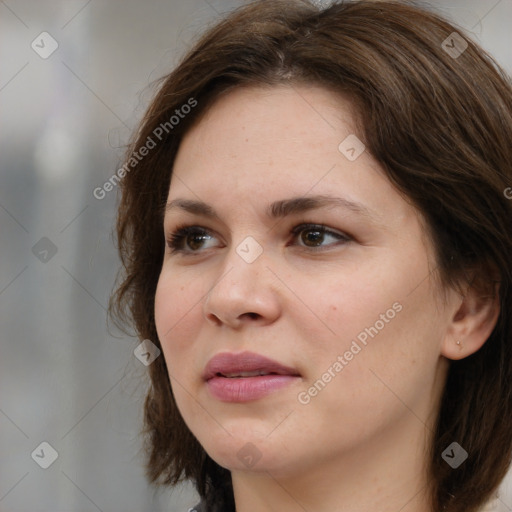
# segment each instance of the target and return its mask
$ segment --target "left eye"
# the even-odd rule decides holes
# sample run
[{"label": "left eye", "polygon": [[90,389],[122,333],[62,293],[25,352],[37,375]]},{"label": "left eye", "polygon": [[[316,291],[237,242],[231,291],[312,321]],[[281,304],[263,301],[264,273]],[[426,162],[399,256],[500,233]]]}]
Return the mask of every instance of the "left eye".
[{"label": "left eye", "polygon": [[[172,253],[198,253],[200,249],[204,249],[205,242],[214,238],[209,231],[199,226],[180,226],[168,237],[167,244]],[[301,247],[308,248],[313,250],[323,248],[322,244],[326,238],[330,237],[336,241],[344,243],[352,240],[348,235],[330,230],[323,225],[311,224],[302,224],[292,229],[291,233],[295,238],[299,237],[299,239],[302,243],[296,244]]]},{"label": "left eye", "polygon": [[324,241],[326,237],[330,237],[337,241],[342,241],[347,242],[351,239],[347,235],[330,230],[322,225],[314,225],[308,224],[298,226],[293,229],[292,233],[295,237],[301,235],[299,239],[305,243],[304,247],[312,248],[321,247],[320,245],[314,245]]}]

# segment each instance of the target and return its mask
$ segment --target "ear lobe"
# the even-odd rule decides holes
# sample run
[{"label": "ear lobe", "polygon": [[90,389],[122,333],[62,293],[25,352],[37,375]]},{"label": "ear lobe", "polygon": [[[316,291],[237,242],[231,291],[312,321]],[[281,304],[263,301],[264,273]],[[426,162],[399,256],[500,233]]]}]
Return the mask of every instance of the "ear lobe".
[{"label": "ear lobe", "polygon": [[469,288],[455,312],[446,333],[441,352],[447,359],[460,360],[478,351],[484,344],[491,334],[497,322],[500,311],[499,295],[498,290],[500,286],[496,286],[495,294],[491,295],[483,295],[474,288]]}]

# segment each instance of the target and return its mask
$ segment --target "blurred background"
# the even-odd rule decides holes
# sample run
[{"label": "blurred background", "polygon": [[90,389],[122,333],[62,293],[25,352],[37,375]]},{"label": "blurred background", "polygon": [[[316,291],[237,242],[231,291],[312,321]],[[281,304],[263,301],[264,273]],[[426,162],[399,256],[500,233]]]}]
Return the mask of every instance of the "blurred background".
[{"label": "blurred background", "polygon": [[[146,368],[133,354],[139,342],[118,332],[113,326],[107,331],[106,308],[119,264],[112,235],[117,197],[115,189],[99,199],[92,193],[117,171],[127,142],[155,91],[152,82],[172,69],[197,36],[229,10],[242,5],[243,1],[209,0],[39,0],[0,0],[0,315],[0,512],[118,512],[153,511],[184,512],[198,500],[190,484],[171,490],[157,490],[149,486],[143,476],[141,442],[138,433],[141,424]],[[468,31],[512,74],[512,0],[431,0],[426,3]],[[512,511],[512,478],[505,480],[495,511]]]}]

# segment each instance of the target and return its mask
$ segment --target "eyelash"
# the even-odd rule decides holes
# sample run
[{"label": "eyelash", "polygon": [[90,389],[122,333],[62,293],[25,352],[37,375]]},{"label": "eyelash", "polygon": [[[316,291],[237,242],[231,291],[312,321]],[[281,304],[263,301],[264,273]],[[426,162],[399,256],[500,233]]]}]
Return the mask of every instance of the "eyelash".
[{"label": "eyelash", "polygon": [[[166,240],[166,244],[171,253],[180,253],[190,255],[197,255],[205,251],[198,250],[194,251],[181,248],[181,247],[187,236],[194,234],[197,235],[211,236],[211,233],[207,230],[198,226],[192,225],[179,225],[176,229]],[[346,234],[342,234],[328,229],[325,225],[309,223],[304,223],[294,227],[290,232],[295,238],[303,231],[316,231],[324,235],[331,235],[346,243],[354,239]],[[298,245],[303,249],[314,252],[324,251],[325,247],[308,247],[304,245]],[[339,245],[337,244],[329,244],[332,245]]]}]

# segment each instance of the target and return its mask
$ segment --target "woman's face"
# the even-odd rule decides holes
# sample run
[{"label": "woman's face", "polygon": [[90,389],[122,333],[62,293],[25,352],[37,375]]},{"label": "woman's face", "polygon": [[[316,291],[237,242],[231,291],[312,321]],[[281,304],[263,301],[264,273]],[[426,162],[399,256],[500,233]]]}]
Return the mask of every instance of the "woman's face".
[{"label": "woman's face", "polygon": [[[232,470],[268,471],[283,476],[351,456],[362,460],[403,449],[415,450],[422,444],[444,383],[446,360],[440,356],[451,312],[439,306],[433,273],[435,266],[432,248],[426,242],[417,211],[397,192],[357,137],[349,103],[321,87],[238,88],[217,101],[208,113],[184,138],[174,165],[168,200],[205,203],[201,208],[177,202],[166,213],[164,226],[167,239],[182,225],[198,227],[177,241],[177,252],[167,247],[156,293],[156,324],[177,405],[189,428],[215,462]],[[207,382],[203,373],[212,356],[224,354],[241,355],[240,360],[221,357],[211,371],[218,376]],[[222,371],[234,375],[246,370],[278,371],[289,376],[222,376]],[[288,369],[257,363],[247,352],[265,356]]]}]

